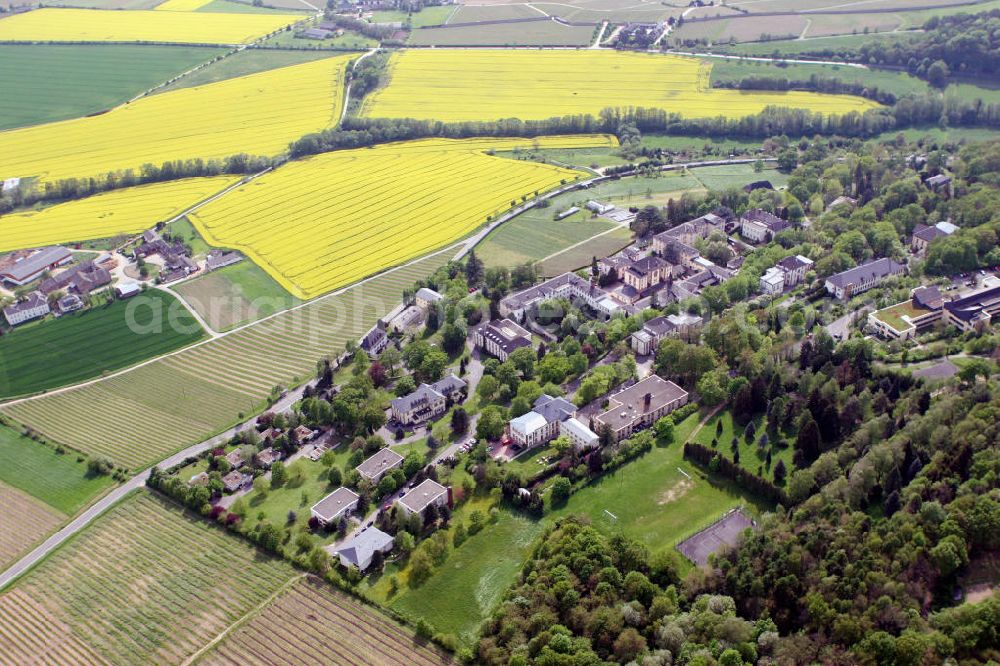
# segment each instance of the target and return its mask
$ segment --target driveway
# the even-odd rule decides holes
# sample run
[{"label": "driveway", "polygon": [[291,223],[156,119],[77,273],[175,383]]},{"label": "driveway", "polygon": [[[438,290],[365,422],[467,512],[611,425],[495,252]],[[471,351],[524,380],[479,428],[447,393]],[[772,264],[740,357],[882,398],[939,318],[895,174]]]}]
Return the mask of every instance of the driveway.
[{"label": "driveway", "polygon": [[872,311],[871,306],[865,306],[857,311],[849,312],[825,326],[828,333],[837,341],[845,339],[849,336],[851,323],[863,317],[866,317],[868,312]]}]

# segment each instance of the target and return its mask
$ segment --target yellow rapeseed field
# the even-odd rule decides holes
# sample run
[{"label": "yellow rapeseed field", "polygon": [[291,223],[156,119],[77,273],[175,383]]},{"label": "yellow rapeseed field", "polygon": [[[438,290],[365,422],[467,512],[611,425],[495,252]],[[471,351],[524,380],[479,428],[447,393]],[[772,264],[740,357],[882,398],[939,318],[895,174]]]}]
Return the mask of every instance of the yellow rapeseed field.
[{"label": "yellow rapeseed field", "polygon": [[0,19],[0,41],[77,42],[142,42],[208,44],[244,44],[303,19],[301,15],[285,14],[163,12],[152,10],[114,11],[62,8],[43,8]]},{"label": "yellow rapeseed field", "polygon": [[606,107],[639,107],[660,108],[689,117],[740,117],[758,113],[769,105],[804,108],[830,115],[876,108],[877,103],[860,97],[802,92],[748,92],[708,88],[711,65],[695,58],[654,54],[602,51],[420,49],[403,51],[391,56],[389,85],[365,98],[362,115],[369,117],[433,119],[452,122],[509,118],[532,120],[575,114],[597,114]]},{"label": "yellow rapeseed field", "polygon": [[343,100],[343,86],[346,64],[354,56],[343,55],[143,98],[101,115],[0,132],[0,174],[3,178],[36,176],[48,181],[74,177],[98,177],[110,171],[130,169],[138,171],[146,163],[157,165],[173,160],[221,158],[235,154],[276,155],[285,151],[289,143],[305,134],[332,126],[339,118]]},{"label": "yellow rapeseed field", "polygon": [[[310,298],[335,289],[459,239],[486,222],[488,218],[511,207],[511,202],[580,178],[584,173],[535,162],[512,160],[486,154],[490,150],[510,150],[533,145],[534,139],[480,139],[460,140],[432,139],[327,153],[291,163],[246,184],[198,210],[190,219],[211,244],[242,250],[298,298]],[[541,147],[564,148],[615,145],[613,136],[545,137],[537,140]]]},{"label": "yellow rapeseed field", "polygon": [[152,227],[157,223],[171,219],[189,207],[217,193],[238,180],[233,175],[207,178],[194,178],[153,184],[113,191],[28,212],[16,213],[0,216],[0,252],[70,242],[110,237],[120,234],[135,234]]},{"label": "yellow rapeseed field", "polygon": [[167,0],[153,8],[158,11],[195,11],[213,1],[211,0]]}]

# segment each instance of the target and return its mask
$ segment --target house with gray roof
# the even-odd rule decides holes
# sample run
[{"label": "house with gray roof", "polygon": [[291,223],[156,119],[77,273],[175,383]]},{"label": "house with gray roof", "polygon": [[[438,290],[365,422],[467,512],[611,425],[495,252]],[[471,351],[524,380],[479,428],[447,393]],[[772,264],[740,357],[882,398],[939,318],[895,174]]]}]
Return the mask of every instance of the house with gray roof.
[{"label": "house with gray roof", "polygon": [[444,298],[441,294],[434,290],[423,286],[422,288],[418,289],[415,295],[415,302],[418,308],[426,309],[432,305],[444,299]]},{"label": "house with gray roof", "polygon": [[418,514],[423,516],[428,507],[432,505],[440,507],[449,504],[449,489],[430,479],[426,479],[415,488],[396,500],[396,505],[400,507],[406,515]]},{"label": "house with gray roof", "polygon": [[668,318],[660,316],[645,322],[642,329],[632,334],[630,341],[633,349],[638,355],[643,356],[654,353],[661,341],[676,331],[676,326]]},{"label": "house with gray roof", "polygon": [[508,427],[511,439],[522,447],[531,448],[552,440],[559,434],[561,423],[576,416],[576,406],[563,398],[555,398],[543,393],[535,402],[531,411],[511,420]]},{"label": "house with gray roof", "polygon": [[780,232],[792,227],[792,223],[763,209],[756,209],[746,212],[740,219],[740,227],[741,235],[747,240],[753,243],[769,242]]},{"label": "house with gray roof", "polygon": [[360,532],[348,540],[335,552],[344,567],[354,567],[363,572],[368,569],[376,552],[388,553],[393,549],[394,541],[392,536],[372,526]]},{"label": "house with gray roof", "polygon": [[689,393],[673,382],[665,380],[654,374],[639,382],[618,392],[610,397],[608,410],[598,415],[595,420],[599,427],[608,427],[616,443],[636,432],[652,425],[656,420],[682,406],[688,402]]},{"label": "house with gray roof", "polygon": [[334,524],[342,518],[347,516],[358,507],[359,494],[345,487],[339,487],[311,507],[311,515],[317,519],[322,525],[327,526]]},{"label": "house with gray roof", "polygon": [[473,339],[475,345],[501,361],[505,361],[511,353],[517,349],[532,347],[531,335],[522,327],[510,319],[501,319],[477,326],[473,332]]},{"label": "house with gray roof", "polygon": [[365,460],[355,468],[363,479],[376,483],[386,474],[402,464],[404,457],[398,453],[387,447],[380,450]]},{"label": "house with gray roof", "polygon": [[17,286],[22,286],[42,276],[45,272],[66,264],[70,262],[72,258],[70,251],[63,247],[53,246],[36,250],[25,256],[20,257],[0,268],[0,280],[4,281]]},{"label": "house with gray roof", "polygon": [[46,299],[43,295],[36,291],[30,293],[24,300],[4,308],[3,313],[9,325],[13,326],[42,317],[50,312],[50,308]]},{"label": "house with gray roof", "polygon": [[391,401],[391,408],[392,418],[401,424],[408,425],[419,423],[439,416],[445,412],[450,405],[463,399],[467,386],[466,382],[451,374],[432,384],[422,384],[414,391],[408,395],[396,398]]},{"label": "house with gray roof", "polygon": [[879,258],[856,267],[828,277],[825,283],[826,291],[840,300],[847,300],[880,284],[887,278],[904,274],[907,267],[888,258]]}]

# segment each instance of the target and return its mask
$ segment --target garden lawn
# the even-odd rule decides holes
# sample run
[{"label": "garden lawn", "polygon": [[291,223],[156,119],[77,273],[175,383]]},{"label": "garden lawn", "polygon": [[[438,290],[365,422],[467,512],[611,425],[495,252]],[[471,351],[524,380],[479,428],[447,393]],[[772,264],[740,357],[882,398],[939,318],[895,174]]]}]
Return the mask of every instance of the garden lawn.
[{"label": "garden lawn", "polygon": [[717,422],[721,421],[723,425],[722,433],[718,438],[717,452],[725,458],[732,460],[731,442],[735,435],[739,440],[740,465],[752,473],[759,473],[769,480],[773,480],[773,470],[779,459],[783,460],[786,467],[786,478],[793,470],[792,461],[793,449],[790,443],[782,439],[782,433],[778,433],[777,437],[768,436],[772,443],[768,444],[772,452],[772,463],[770,468],[766,468],[766,449],[764,455],[758,454],[757,441],[765,431],[766,421],[764,415],[758,415],[753,421],[757,430],[752,442],[746,442],[743,436],[745,427],[735,423],[729,410],[725,410],[714,416],[698,434],[694,441],[711,449],[711,442],[716,436]]},{"label": "garden lawn", "polygon": [[237,264],[225,267],[184,282],[172,288],[202,316],[211,328],[217,331],[225,331],[239,325],[260,319],[301,303],[252,261],[244,260]]},{"label": "garden lawn", "polygon": [[67,515],[73,515],[114,482],[109,476],[90,476],[85,463],[78,461],[78,454],[72,452],[60,454],[55,449],[27,438],[10,427],[0,427],[0,481],[17,488]]},{"label": "garden lawn", "polygon": [[220,49],[203,47],[112,45],[0,45],[0,130],[78,117],[105,110],[125,102],[134,96],[184,71],[221,53]]},{"label": "garden lawn", "polygon": [[[205,333],[191,315],[175,297],[157,290],[148,290],[139,296],[18,328],[6,334],[0,347],[0,397],[10,397],[43,391],[92,378],[174,350],[200,340]],[[130,319],[136,326],[130,327]]]}]

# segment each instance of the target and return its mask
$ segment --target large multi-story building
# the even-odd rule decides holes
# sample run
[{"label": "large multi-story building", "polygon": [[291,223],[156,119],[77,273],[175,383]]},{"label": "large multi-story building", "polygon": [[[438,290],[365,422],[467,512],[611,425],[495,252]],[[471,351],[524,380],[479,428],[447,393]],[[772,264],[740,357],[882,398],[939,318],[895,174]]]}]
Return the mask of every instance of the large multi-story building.
[{"label": "large multi-story building", "polygon": [[513,351],[524,347],[531,348],[532,344],[531,335],[522,327],[510,319],[500,319],[476,327],[473,332],[474,344],[499,360],[505,361]]},{"label": "large multi-story building", "polygon": [[690,394],[673,382],[665,380],[656,375],[651,376],[611,396],[608,410],[595,417],[595,422],[599,428],[608,427],[615,442],[628,438],[634,433],[651,425],[658,419],[687,403]]},{"label": "large multi-story building", "polygon": [[510,420],[509,427],[510,437],[516,443],[525,448],[531,448],[554,439],[560,433],[560,423],[576,416],[576,407],[567,400],[543,394],[535,401],[532,411]]},{"label": "large multi-story building", "polygon": [[888,258],[880,258],[831,276],[826,279],[825,285],[827,292],[841,300],[847,300],[880,284],[887,278],[904,274],[907,267]]},{"label": "large multi-story building", "polygon": [[768,269],[760,279],[760,291],[765,294],[779,294],[792,288],[803,280],[807,270],[813,265],[813,261],[801,255],[785,257],[774,266]]},{"label": "large multi-story building", "polygon": [[740,225],[741,235],[750,242],[754,243],[769,242],[776,235],[782,231],[791,228],[792,224],[788,221],[762,209],[756,209],[745,213],[740,217]]},{"label": "large multi-story building", "polygon": [[391,401],[391,412],[394,420],[405,425],[409,425],[422,422],[439,416],[447,410],[449,403],[453,403],[461,399],[466,388],[466,382],[458,378],[452,374],[432,384],[422,384],[414,391],[408,395],[396,398]]},{"label": "large multi-story building", "polygon": [[543,301],[558,298],[564,298],[573,302],[585,304],[593,310],[608,317],[623,309],[623,304],[615,300],[606,291],[595,284],[571,272],[568,272],[534,286],[503,298],[498,305],[502,316],[511,318],[522,322],[529,311]]},{"label": "large multi-story building", "polygon": [[45,297],[37,291],[31,293],[22,301],[6,307],[2,310],[9,325],[14,326],[37,318],[42,317],[50,312],[50,307]]},{"label": "large multi-story building", "polygon": [[1000,316],[1000,285],[979,290],[960,298],[944,303],[944,314],[946,323],[953,325],[964,331],[973,331],[990,324]]}]

